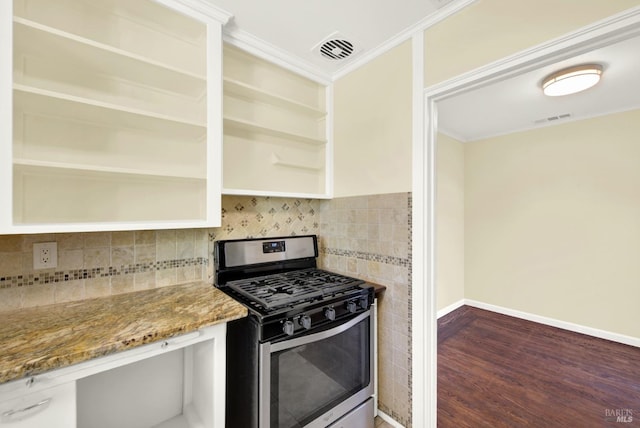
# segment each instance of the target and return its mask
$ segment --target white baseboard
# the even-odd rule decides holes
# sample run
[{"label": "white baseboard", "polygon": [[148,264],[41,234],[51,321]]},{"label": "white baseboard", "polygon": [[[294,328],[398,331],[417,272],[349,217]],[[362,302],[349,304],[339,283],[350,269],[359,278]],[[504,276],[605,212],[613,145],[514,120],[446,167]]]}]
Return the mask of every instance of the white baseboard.
[{"label": "white baseboard", "polygon": [[464,299],[464,304],[474,307],[510,316],[551,326],[595,337],[636,347],[640,347],[640,338],[633,337],[581,325],[529,313],[507,308],[486,303],[468,299]]},{"label": "white baseboard", "polygon": [[377,411],[377,415],[382,419],[393,427],[396,428],[406,428],[398,422],[396,421],[390,416],[378,409]]},{"label": "white baseboard", "polygon": [[462,299],[448,306],[437,311],[437,317],[438,319],[447,314],[465,305],[465,299]]}]

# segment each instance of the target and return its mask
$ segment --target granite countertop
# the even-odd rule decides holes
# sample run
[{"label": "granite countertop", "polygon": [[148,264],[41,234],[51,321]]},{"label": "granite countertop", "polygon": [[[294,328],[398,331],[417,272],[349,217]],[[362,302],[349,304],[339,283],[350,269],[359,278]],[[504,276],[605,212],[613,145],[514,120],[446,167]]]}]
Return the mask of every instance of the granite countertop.
[{"label": "granite countertop", "polygon": [[368,283],[374,287],[374,291],[376,298],[379,298],[383,296],[387,288],[386,286],[380,284],[372,283]]},{"label": "granite countertop", "polygon": [[246,308],[208,283],[197,282],[75,302],[23,309],[0,313],[0,383],[35,375],[81,362],[190,332],[200,328],[241,318],[247,315]]}]

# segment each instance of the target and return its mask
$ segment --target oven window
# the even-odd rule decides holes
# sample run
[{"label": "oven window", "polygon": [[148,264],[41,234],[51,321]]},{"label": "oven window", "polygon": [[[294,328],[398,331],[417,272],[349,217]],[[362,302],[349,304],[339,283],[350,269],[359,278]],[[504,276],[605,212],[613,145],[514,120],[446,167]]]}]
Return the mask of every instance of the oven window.
[{"label": "oven window", "polygon": [[370,382],[370,322],[368,317],[346,331],[331,337],[271,354],[271,428],[284,428],[303,427],[355,393],[368,386]]}]

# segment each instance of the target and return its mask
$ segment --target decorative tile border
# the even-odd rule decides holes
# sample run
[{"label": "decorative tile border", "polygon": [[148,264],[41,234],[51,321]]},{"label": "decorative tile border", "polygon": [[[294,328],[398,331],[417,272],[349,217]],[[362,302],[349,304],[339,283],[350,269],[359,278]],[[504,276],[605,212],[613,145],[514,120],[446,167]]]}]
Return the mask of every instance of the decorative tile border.
[{"label": "decorative tile border", "polygon": [[124,265],[117,267],[112,266],[52,272],[47,272],[23,275],[0,277],[0,289],[5,288],[47,284],[84,279],[107,277],[139,273],[158,271],[176,268],[199,266],[206,266],[208,263],[208,259],[201,257],[198,258],[180,259]]},{"label": "decorative tile border", "polygon": [[[412,313],[412,196],[410,192],[339,198],[321,203],[322,241],[320,251],[322,262],[328,269],[387,285],[388,289],[378,308],[378,315],[386,327],[379,337],[380,352],[389,358],[379,362],[379,388],[378,407],[386,414],[407,428],[412,427],[412,348],[411,343],[412,327],[411,323]],[[346,236],[354,230],[356,236]]]},{"label": "decorative tile border", "polygon": [[394,406],[378,400],[378,405],[379,409],[403,426],[408,428],[412,428],[412,416],[411,412],[413,400],[412,385],[412,292],[412,200],[412,195],[410,192],[407,199],[408,219],[407,225],[408,241],[408,252],[407,259],[400,259],[407,262],[401,266],[407,267],[408,287],[407,286],[408,320],[407,365],[407,382],[409,394],[408,397],[408,413],[394,407]]},{"label": "decorative tile border", "polygon": [[411,258],[403,258],[378,254],[366,252],[347,250],[323,247],[318,250],[323,254],[332,255],[355,258],[363,260],[379,262],[382,263],[396,266],[411,267]]},{"label": "decorative tile border", "polygon": [[[208,270],[212,268],[210,246],[213,240],[285,235],[318,234],[320,226],[320,201],[306,198],[255,197],[224,195],[222,199],[222,227],[201,230],[209,239],[208,246],[205,240],[203,248],[196,232],[195,253],[185,254],[196,258],[190,258],[161,261],[154,261],[156,253],[150,261],[136,264],[123,265],[103,266],[93,266],[85,261],[85,268],[42,272],[24,271],[13,269],[25,256],[23,248],[30,248],[33,242],[70,240],[74,247],[59,248],[63,251],[79,251],[96,248],[95,235],[100,237],[100,248],[113,249],[124,245],[116,245],[115,233],[131,233],[129,245],[135,249],[139,245],[147,247],[159,245],[156,251],[170,243],[194,245],[189,241],[181,241],[181,237],[171,236],[169,242],[164,242],[167,234],[173,231],[141,231],[151,236],[143,236],[138,242],[138,232],[122,232],[108,232],[65,234],[58,235],[0,236],[0,254],[15,262],[11,269],[0,273],[0,289],[58,283],[77,280],[110,277],[167,270],[175,268],[202,266],[208,269],[203,271],[202,279],[206,279]],[[82,245],[90,239],[93,246]],[[176,257],[171,252],[167,257]],[[109,264],[109,259],[102,263]]]}]

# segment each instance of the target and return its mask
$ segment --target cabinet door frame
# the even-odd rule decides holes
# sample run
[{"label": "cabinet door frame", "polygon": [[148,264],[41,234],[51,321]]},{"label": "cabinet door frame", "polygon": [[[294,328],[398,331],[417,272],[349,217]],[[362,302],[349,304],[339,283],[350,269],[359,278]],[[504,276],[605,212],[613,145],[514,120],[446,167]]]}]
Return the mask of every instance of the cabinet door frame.
[{"label": "cabinet door frame", "polygon": [[13,205],[13,181],[12,177],[13,141],[12,125],[13,121],[13,62],[12,58],[13,46],[13,27],[12,23],[13,11],[13,1],[2,1],[0,5],[0,193],[4,202],[0,206],[0,233],[11,233]]},{"label": "cabinet door frame", "polygon": [[[328,199],[333,198],[333,83],[304,72],[260,48],[248,46],[227,34],[224,40],[223,55],[226,67],[235,64],[221,74],[227,91],[223,90],[223,98],[234,101],[224,112],[223,152],[226,150],[227,161],[233,157],[231,165],[223,163],[223,170],[243,169],[242,162],[248,158],[249,164],[261,155],[255,153],[242,159],[226,145],[234,132],[228,129],[246,131],[253,136],[246,138],[246,142],[264,147],[264,161],[258,165],[262,175],[254,177],[253,182],[238,183],[237,177],[227,177],[227,183],[223,177],[222,194],[227,195]],[[295,189],[282,187],[273,183],[265,185],[263,179],[273,173],[281,185],[287,170],[291,172],[306,171],[309,175],[317,174],[317,185]],[[323,150],[321,166],[295,155],[291,158],[275,150],[266,149],[280,144],[303,147],[314,147]],[[316,86],[318,101],[312,103],[308,97],[297,98],[286,90],[301,84],[302,79]],[[294,118],[299,116],[309,123],[323,121],[323,126],[314,130],[287,126],[290,122],[300,124]],[[258,108],[246,116],[239,114],[240,108],[235,102],[244,102]],[[265,114],[271,107],[273,114],[273,122],[266,121]],[[276,76],[275,80],[281,81],[281,88],[265,77],[267,75]],[[299,175],[292,173],[287,177],[289,182],[296,182]],[[260,70],[255,76],[246,72],[245,68]],[[289,115],[287,125],[282,118]],[[291,86],[282,84],[289,79]],[[268,80],[270,85],[263,85]]]},{"label": "cabinet door frame", "polygon": [[48,233],[98,231],[195,228],[208,227],[219,227],[221,223],[222,153],[222,26],[227,22],[231,15],[201,0],[151,0],[176,12],[202,22],[206,27],[207,102],[206,173],[204,188],[205,198],[201,200],[204,213],[202,217],[194,220],[104,221],[31,223],[16,223],[14,216],[14,192],[13,103],[14,99],[13,92],[13,17],[14,13],[13,0],[0,2],[0,192],[4,202],[0,207],[0,234]]}]

